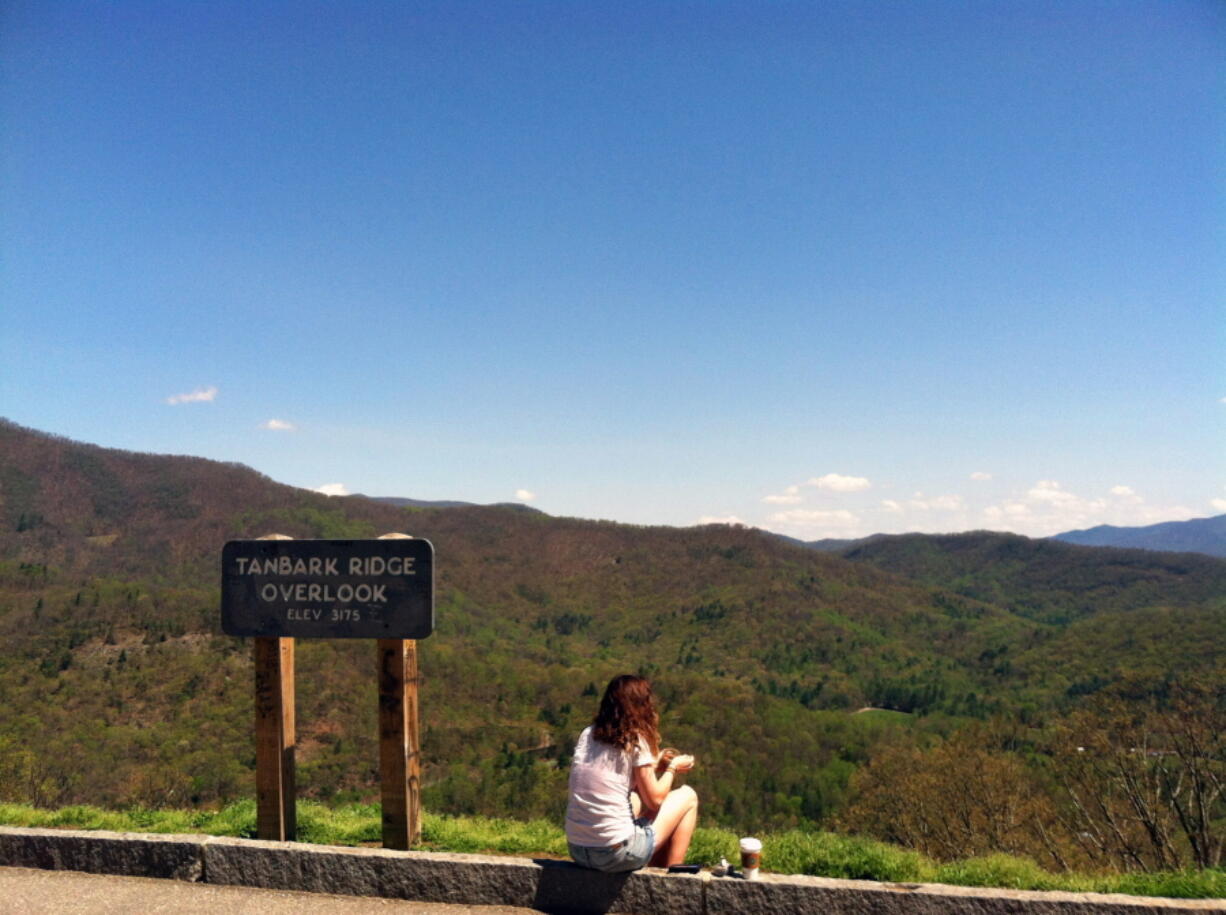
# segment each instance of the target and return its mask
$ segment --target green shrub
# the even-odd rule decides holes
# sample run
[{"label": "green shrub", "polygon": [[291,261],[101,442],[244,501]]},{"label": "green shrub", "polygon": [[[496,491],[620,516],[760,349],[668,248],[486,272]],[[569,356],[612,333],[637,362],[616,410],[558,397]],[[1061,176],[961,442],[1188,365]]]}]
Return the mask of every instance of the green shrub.
[{"label": "green shrub", "polygon": [[771,871],[850,879],[863,879],[897,882],[922,880],[926,861],[917,853],[863,837],[842,836],[827,832],[811,833],[793,830],[764,840],[763,866]]},{"label": "green shrub", "polygon": [[34,828],[45,826],[46,812],[24,804],[1,803],[0,808],[0,823],[15,827]]},{"label": "green shrub", "polygon": [[363,843],[380,842],[382,833],[380,808],[376,805],[354,804],[331,808],[316,803],[299,801],[297,807],[297,820],[298,840],[310,843],[355,846]]},{"label": "green shrub", "polygon": [[934,875],[936,882],[966,886],[988,886],[1013,889],[1040,890],[1088,890],[1093,888],[1092,884],[1084,880],[1079,882],[1067,875],[1056,875],[1044,870],[1031,859],[1003,854],[996,854],[943,864],[937,868]]},{"label": "green shrub", "polygon": [[88,805],[75,805],[63,808],[51,814],[44,824],[49,827],[62,827],[93,830],[130,831],[130,822],[124,813],[108,811]]},{"label": "green shrub", "polygon": [[253,839],[257,834],[257,808],[254,799],[246,799],[228,805],[210,817],[208,821],[202,824],[201,831],[211,835],[226,835]]},{"label": "green shrub", "polygon": [[1135,895],[1168,897],[1173,898],[1195,898],[1226,899],[1226,869],[1212,868],[1202,871],[1189,871],[1125,874],[1110,879],[1111,887],[1110,891]]},{"label": "green shrub", "polygon": [[479,817],[455,817],[426,814],[423,818],[422,845],[439,850],[476,853],[487,852],[520,855],[545,855],[553,857],[566,857],[568,853],[564,832],[557,824],[542,819],[525,822]]},{"label": "green shrub", "polygon": [[687,859],[688,861],[706,866],[716,866],[722,857],[735,864],[738,858],[738,835],[723,829],[698,827],[694,834]]}]

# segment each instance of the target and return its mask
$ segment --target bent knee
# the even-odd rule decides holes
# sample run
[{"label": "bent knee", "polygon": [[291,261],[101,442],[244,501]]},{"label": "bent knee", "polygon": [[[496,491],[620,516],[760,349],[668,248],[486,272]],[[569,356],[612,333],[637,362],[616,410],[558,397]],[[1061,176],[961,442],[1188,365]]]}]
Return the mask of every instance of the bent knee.
[{"label": "bent knee", "polygon": [[696,809],[698,806],[698,797],[696,792],[690,785],[685,785],[677,790],[680,797],[687,808],[692,808]]}]

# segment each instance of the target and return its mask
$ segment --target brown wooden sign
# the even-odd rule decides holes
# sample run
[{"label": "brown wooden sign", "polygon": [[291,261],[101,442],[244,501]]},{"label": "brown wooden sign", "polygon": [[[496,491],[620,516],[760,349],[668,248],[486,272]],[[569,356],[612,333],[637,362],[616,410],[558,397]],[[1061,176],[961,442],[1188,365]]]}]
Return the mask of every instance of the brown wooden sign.
[{"label": "brown wooden sign", "polygon": [[419,639],[429,636],[434,627],[433,574],[433,546],[425,539],[357,540],[243,540],[226,543],[222,558],[222,629],[228,635],[257,637]]},{"label": "brown wooden sign", "polygon": [[229,635],[254,636],[257,833],[260,839],[292,841],[296,834],[294,637],[376,638],[383,845],[388,848],[407,849],[420,842],[420,738],[416,641],[433,631],[433,546],[427,541],[392,532],[374,540],[295,541],[278,533],[251,541],[231,541],[223,547],[222,628]]}]

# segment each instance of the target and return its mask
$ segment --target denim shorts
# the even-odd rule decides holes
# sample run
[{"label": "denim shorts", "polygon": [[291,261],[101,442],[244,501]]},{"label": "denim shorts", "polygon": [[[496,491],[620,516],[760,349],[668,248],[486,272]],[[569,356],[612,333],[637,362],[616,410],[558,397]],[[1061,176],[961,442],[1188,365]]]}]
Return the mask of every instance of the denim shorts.
[{"label": "denim shorts", "polygon": [[655,843],[653,827],[648,820],[639,819],[635,821],[635,830],[633,836],[621,845],[605,848],[594,848],[569,844],[569,850],[572,858],[578,865],[610,873],[616,873],[636,870],[646,865],[653,854]]}]

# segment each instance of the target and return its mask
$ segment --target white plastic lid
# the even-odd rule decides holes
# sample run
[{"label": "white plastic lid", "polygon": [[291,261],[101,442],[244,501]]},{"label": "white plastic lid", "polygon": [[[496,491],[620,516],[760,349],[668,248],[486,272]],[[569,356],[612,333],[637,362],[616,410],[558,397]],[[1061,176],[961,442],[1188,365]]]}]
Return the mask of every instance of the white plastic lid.
[{"label": "white plastic lid", "polygon": [[740,839],[740,850],[746,852],[760,852],[762,848],[762,844],[759,839],[752,837],[744,837]]}]

